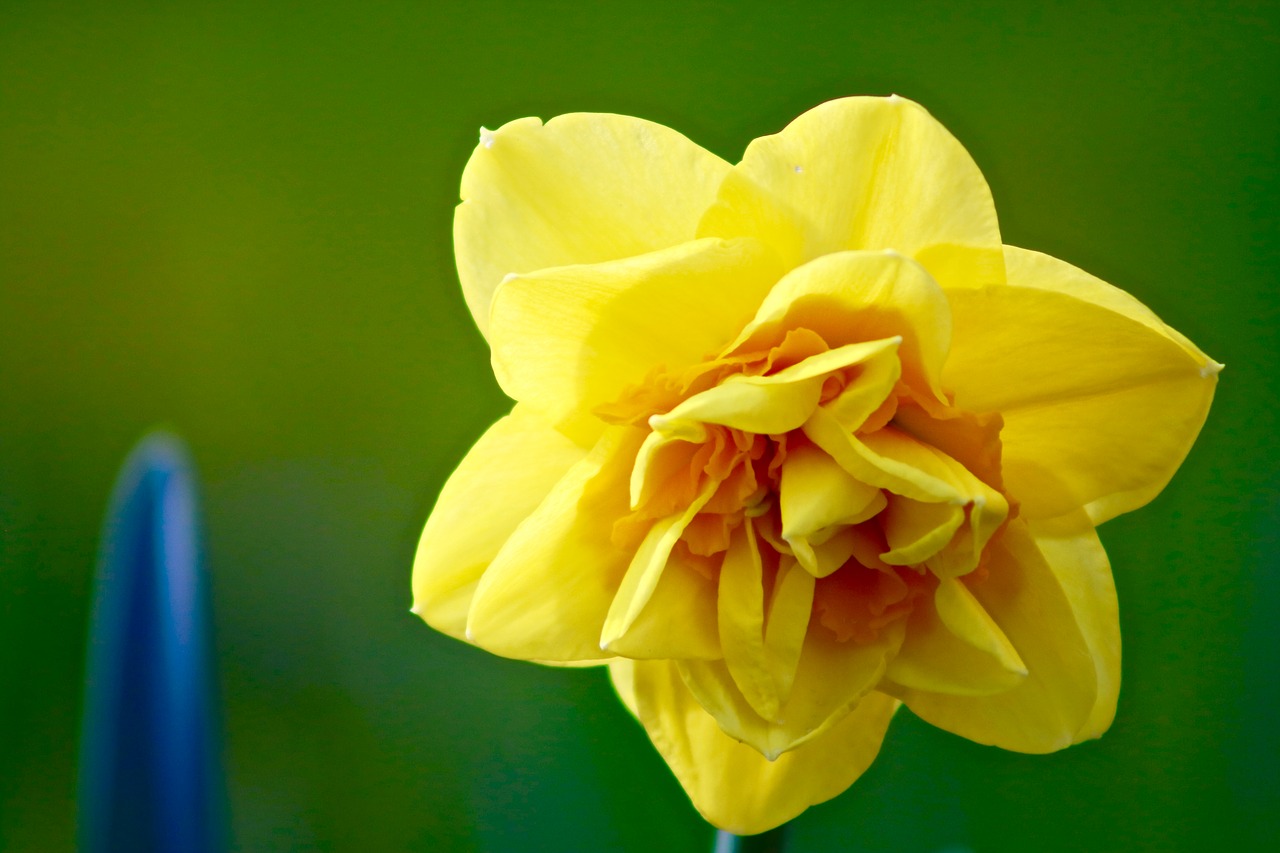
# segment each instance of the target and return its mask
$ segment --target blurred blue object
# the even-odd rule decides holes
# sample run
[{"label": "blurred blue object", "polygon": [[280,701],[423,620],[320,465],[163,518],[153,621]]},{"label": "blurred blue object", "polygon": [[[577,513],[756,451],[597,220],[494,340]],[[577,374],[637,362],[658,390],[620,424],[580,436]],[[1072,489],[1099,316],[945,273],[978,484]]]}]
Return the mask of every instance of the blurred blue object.
[{"label": "blurred blue object", "polygon": [[216,851],[224,846],[225,793],[216,720],[218,695],[213,668],[209,605],[201,569],[197,506],[192,468],[182,442],[170,435],[156,432],[144,438],[128,457],[116,482],[104,526],[88,651],[79,786],[79,848],[87,852]]}]

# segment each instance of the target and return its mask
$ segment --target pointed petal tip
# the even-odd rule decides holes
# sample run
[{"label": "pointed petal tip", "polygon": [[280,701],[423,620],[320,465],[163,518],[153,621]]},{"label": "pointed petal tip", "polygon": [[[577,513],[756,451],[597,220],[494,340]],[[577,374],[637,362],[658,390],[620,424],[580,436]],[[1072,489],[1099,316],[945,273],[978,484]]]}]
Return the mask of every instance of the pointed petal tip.
[{"label": "pointed petal tip", "polygon": [[1200,374],[1202,378],[1210,378],[1215,377],[1224,369],[1225,365],[1209,359],[1200,369]]}]

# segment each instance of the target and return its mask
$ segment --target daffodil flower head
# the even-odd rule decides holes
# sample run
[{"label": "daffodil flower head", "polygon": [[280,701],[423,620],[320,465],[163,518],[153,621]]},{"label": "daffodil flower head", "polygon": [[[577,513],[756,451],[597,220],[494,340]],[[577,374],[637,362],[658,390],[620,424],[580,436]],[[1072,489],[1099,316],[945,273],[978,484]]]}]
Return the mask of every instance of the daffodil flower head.
[{"label": "daffodil flower head", "polygon": [[920,106],[906,99],[854,97],[825,103],[750,146],[733,166],[662,125],[619,115],[579,114],[515,121],[482,135],[463,177],[454,237],[462,289],[514,410],[486,432],[447,482],[422,535],[414,568],[415,611],[434,628],[503,656],[568,665],[607,664],[617,690],[707,820],[739,835],[764,831],[845,790],[871,763],[898,706],[962,737],[1023,752],[1046,753],[1101,734],[1111,724],[1120,685],[1120,643],[1115,586],[1094,526],[1150,501],[1173,476],[1206,418],[1220,366],[1127,294],[1055,258],[1002,244],[990,190],[966,150]]}]

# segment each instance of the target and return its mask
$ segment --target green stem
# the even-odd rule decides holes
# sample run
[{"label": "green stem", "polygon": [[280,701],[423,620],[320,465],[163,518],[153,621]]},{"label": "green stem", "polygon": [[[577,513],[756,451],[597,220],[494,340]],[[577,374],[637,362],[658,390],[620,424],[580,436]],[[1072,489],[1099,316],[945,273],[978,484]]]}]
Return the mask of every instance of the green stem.
[{"label": "green stem", "polygon": [[717,831],[713,853],[783,853],[785,846],[785,824],[772,830],[754,836],[738,836],[722,830]]}]

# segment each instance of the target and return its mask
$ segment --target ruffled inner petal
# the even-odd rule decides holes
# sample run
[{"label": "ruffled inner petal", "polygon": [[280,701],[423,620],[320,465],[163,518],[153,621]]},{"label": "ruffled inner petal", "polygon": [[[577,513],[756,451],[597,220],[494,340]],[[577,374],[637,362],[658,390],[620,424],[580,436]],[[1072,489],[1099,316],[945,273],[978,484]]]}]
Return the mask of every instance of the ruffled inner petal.
[{"label": "ruffled inner petal", "polygon": [[635,659],[717,659],[723,657],[721,641],[717,631],[717,584],[714,575],[702,559],[677,544],[647,601],[625,632],[611,639],[604,650],[617,655]]},{"label": "ruffled inner petal", "polygon": [[822,256],[788,272],[768,293],[752,321],[744,327],[730,351],[757,349],[762,342],[779,338],[781,329],[810,328],[831,347],[901,337],[900,352],[904,382],[944,403],[946,401],[939,382],[950,347],[952,318],[946,294],[919,263],[892,251],[848,251]]},{"label": "ruffled inner petal", "polygon": [[614,640],[626,634],[647,604],[665,570],[672,551],[684,530],[713,494],[714,488],[707,488],[680,513],[656,521],[635,552],[608,611],[600,638],[600,649],[608,649]]}]

